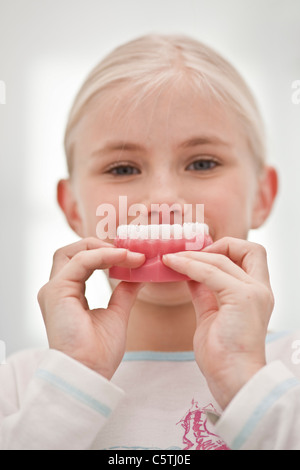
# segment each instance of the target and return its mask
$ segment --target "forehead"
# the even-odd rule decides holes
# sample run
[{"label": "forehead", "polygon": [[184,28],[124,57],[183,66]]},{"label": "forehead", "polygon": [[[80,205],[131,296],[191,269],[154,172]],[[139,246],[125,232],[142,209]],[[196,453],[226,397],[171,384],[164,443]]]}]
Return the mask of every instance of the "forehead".
[{"label": "forehead", "polygon": [[189,85],[184,86],[169,86],[147,93],[142,93],[139,89],[124,87],[103,92],[93,99],[86,108],[85,113],[73,131],[74,149],[79,154],[91,153],[105,141],[116,140],[137,142],[149,147],[161,146],[176,147],[179,143],[199,135],[212,136],[216,137],[233,147],[245,146],[246,140],[237,116],[230,108],[210,95],[202,93]]}]

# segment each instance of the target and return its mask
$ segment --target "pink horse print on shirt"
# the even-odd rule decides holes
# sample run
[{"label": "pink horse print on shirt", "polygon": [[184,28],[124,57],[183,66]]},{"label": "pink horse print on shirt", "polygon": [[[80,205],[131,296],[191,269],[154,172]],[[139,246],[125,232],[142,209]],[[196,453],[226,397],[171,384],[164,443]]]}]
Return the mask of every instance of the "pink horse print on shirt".
[{"label": "pink horse print on shirt", "polygon": [[188,450],[193,448],[193,450],[229,450],[225,443],[220,438],[220,437],[210,431],[207,426],[207,421],[206,412],[208,411],[216,413],[216,411],[212,404],[199,408],[198,402],[193,399],[191,407],[181,420],[176,425],[180,423],[184,430],[183,443],[185,446],[183,450]]}]

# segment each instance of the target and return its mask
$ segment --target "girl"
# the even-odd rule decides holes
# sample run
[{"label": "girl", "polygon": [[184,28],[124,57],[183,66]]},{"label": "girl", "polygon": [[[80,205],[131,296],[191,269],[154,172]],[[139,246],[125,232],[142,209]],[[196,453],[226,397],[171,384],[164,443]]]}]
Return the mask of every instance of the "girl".
[{"label": "girl", "polygon": [[[277,428],[288,393],[295,408],[300,385],[295,372],[277,360],[283,339],[266,349],[267,326],[273,307],[273,296],[269,280],[265,249],[246,240],[248,231],[261,225],[269,215],[277,192],[276,170],[266,164],[261,119],[253,97],[240,75],[213,50],[188,37],[150,35],[130,42],[116,49],[92,71],[76,97],[66,129],[65,144],[69,177],[58,182],[57,199],[71,227],[81,240],[55,252],[49,283],[41,288],[38,297],[49,340],[49,350],[16,354],[7,366],[1,368],[1,405],[2,415],[1,440],[3,448],[64,449],[213,449],[297,447],[297,433]],[[162,283],[134,283],[109,279],[113,291],[107,308],[90,309],[85,294],[85,282],[97,268],[107,271],[111,266],[138,267],[144,263],[145,255],[112,246],[112,239],[100,240],[96,237],[97,208],[100,203],[114,204],[118,221],[118,197],[127,196],[128,204],[141,203],[147,207],[147,218],[151,221],[153,203],[204,205],[205,219],[214,243],[202,251],[187,251],[163,257],[166,266],[189,277],[189,281]]]}]

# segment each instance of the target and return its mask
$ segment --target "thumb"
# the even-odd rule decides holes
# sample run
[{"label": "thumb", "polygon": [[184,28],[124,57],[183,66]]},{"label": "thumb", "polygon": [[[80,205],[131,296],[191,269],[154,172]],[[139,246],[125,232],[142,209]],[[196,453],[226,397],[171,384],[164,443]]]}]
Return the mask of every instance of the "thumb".
[{"label": "thumb", "polygon": [[192,301],[195,308],[197,326],[203,317],[216,312],[218,309],[218,305],[217,300],[214,293],[205,285],[196,281],[188,281],[187,283],[192,297]]},{"label": "thumb", "polygon": [[139,291],[144,285],[144,283],[135,282],[131,282],[121,281],[115,288],[112,293],[110,300],[108,304],[107,309],[113,311],[119,315],[124,316],[124,319],[128,320],[131,309],[135,301]]}]

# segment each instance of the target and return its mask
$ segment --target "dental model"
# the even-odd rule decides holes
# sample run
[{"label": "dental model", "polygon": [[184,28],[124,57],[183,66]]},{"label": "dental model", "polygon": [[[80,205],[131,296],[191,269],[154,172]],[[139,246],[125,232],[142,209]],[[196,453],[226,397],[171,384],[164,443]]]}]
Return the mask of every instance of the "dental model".
[{"label": "dental model", "polygon": [[185,223],[182,225],[178,224],[142,225],[120,225],[117,230],[117,236],[114,240],[114,246],[128,249],[132,251],[145,254],[145,261],[143,265],[137,268],[129,268],[114,266],[109,269],[109,277],[134,282],[169,282],[189,280],[189,277],[173,270],[165,265],[162,260],[162,255],[182,251],[198,251],[211,244],[212,240],[209,234],[209,230],[207,225],[203,223]]}]

